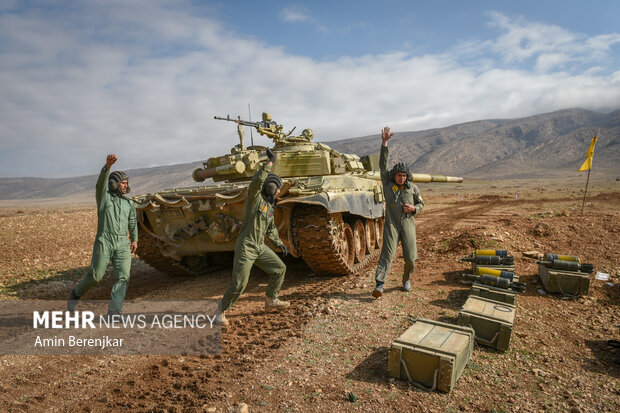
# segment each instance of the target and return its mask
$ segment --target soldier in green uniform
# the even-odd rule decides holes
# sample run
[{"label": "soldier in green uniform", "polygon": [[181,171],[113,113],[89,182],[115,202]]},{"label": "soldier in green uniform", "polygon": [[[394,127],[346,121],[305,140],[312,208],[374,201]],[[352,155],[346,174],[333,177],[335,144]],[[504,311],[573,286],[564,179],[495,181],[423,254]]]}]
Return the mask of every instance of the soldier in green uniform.
[{"label": "soldier in green uniform", "polygon": [[403,163],[398,163],[388,172],[387,165],[389,152],[388,147],[388,141],[394,134],[390,132],[390,127],[385,127],[382,131],[382,143],[380,155],[380,164],[381,176],[386,205],[385,206],[385,216],[383,234],[383,246],[375,277],[376,281],[376,287],[372,294],[376,299],[383,295],[383,285],[389,272],[399,241],[401,242],[405,263],[402,281],[404,291],[412,291],[410,277],[414,269],[414,265],[417,255],[416,237],[414,215],[422,210],[424,204],[418,188],[409,179],[409,168]]},{"label": "soldier in green uniform", "polygon": [[[116,154],[109,154],[106,159],[106,164],[102,169],[99,175],[96,186],[96,193],[98,224],[90,268],[88,272],[71,292],[68,302],[68,311],[74,311],[79,299],[94,285],[101,280],[110,261],[113,263],[115,282],[112,288],[108,309],[108,314],[112,315],[121,313],[130,275],[131,259],[131,254],[137,250],[138,234],[137,228],[136,211],[133,201],[124,196],[130,192],[127,173],[120,171],[110,172],[110,168],[117,160]],[[131,241],[127,237],[128,231]]]},{"label": "soldier in green uniform", "polygon": [[274,245],[281,249],[283,256],[287,256],[287,249],[280,239],[273,218],[273,205],[282,185],[280,176],[270,173],[275,156],[271,151],[267,149],[268,162],[253,177],[244,206],[244,217],[242,226],[236,242],[233,267],[233,279],[220,304],[216,321],[223,325],[228,325],[224,312],[237,301],[245,289],[247,284],[252,266],[255,264],[269,275],[269,281],[266,293],[265,310],[280,309],[288,308],[291,303],[277,299],[285,275],[286,266],[274,251],[264,244],[266,235]]}]

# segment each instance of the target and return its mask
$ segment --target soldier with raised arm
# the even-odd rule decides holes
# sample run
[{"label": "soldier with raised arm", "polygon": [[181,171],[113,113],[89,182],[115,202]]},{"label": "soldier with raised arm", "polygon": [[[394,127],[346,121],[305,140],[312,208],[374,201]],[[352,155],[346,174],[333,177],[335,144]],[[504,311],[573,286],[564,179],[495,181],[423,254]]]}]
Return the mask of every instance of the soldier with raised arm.
[{"label": "soldier with raised arm", "polygon": [[[110,168],[117,160],[116,154],[109,154],[106,159],[106,163],[99,175],[96,186],[96,195],[98,222],[97,233],[94,244],[91,264],[88,272],[71,292],[68,301],[68,311],[74,311],[79,299],[94,285],[102,279],[108,265],[112,261],[114,269],[115,282],[112,288],[108,309],[108,315],[120,314],[125,296],[130,276],[131,260],[131,254],[137,250],[138,234],[135,205],[133,201],[124,196],[130,192],[127,173],[120,171],[110,172]],[[129,232],[130,239],[126,236]]]},{"label": "soldier with raised arm", "polygon": [[385,216],[383,232],[383,245],[375,277],[376,281],[376,287],[371,295],[376,298],[383,296],[383,287],[391,266],[399,241],[401,242],[405,264],[402,280],[403,290],[408,291],[412,289],[410,279],[417,257],[417,251],[414,215],[420,212],[424,205],[419,190],[416,185],[409,181],[409,168],[403,163],[399,162],[388,172],[387,165],[389,153],[388,146],[388,141],[394,134],[390,132],[390,128],[386,126],[382,131],[382,144],[380,154],[380,165],[381,177],[385,199]]},{"label": "soldier with raised arm", "polygon": [[233,278],[220,303],[217,318],[217,322],[223,325],[229,325],[224,312],[237,301],[246,288],[252,266],[255,264],[269,275],[269,280],[266,292],[265,305],[265,310],[289,308],[290,302],[278,300],[279,292],[285,276],[286,266],[274,251],[265,244],[265,235],[269,238],[273,245],[281,249],[283,256],[287,256],[287,249],[280,239],[274,221],[274,210],[273,205],[282,185],[282,179],[277,175],[270,173],[275,156],[271,150],[267,149],[268,160],[254,176],[248,189],[248,193],[244,206],[244,217],[242,226],[236,242],[232,274]]}]

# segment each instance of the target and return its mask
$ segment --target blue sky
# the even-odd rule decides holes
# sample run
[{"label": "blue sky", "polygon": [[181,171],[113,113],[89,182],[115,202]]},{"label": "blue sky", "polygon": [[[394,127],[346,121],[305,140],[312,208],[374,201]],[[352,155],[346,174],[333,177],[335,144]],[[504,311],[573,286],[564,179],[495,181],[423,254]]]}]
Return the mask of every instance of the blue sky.
[{"label": "blue sky", "polygon": [[[620,108],[620,4],[616,1],[410,1],[170,1],[160,0],[24,1],[0,0],[0,177],[36,176],[61,177],[97,174],[108,152],[118,153],[120,169],[190,162],[225,153],[237,142],[234,125],[213,120],[213,115],[246,115],[249,102],[256,120],[266,110],[288,129],[314,128],[316,139],[322,141],[375,134],[386,124],[398,131],[420,130],[487,118],[512,118],[576,107],[605,112]],[[267,139],[254,137],[257,144],[268,144]]]}]

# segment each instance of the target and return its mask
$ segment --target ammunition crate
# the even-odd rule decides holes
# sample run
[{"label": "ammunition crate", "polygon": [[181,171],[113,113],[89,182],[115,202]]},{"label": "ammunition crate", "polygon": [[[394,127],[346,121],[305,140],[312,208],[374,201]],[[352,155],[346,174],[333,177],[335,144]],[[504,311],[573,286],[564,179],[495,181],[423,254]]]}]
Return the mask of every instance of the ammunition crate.
[{"label": "ammunition crate", "polygon": [[475,332],[475,339],[477,343],[503,351],[508,350],[513,327],[515,311],[515,306],[511,304],[496,301],[476,296],[470,296],[460,311],[458,317],[458,325],[472,327]]},{"label": "ammunition crate", "polygon": [[505,289],[474,282],[471,289],[470,296],[476,296],[508,304],[515,305],[516,299],[516,292],[509,289]]},{"label": "ammunition crate", "polygon": [[[488,265],[472,263],[472,274],[475,274],[478,267],[480,267],[492,269],[502,270],[504,271],[515,272],[515,268],[514,264],[512,265]],[[518,281],[518,277],[515,273],[514,281]]]},{"label": "ammunition crate", "polygon": [[390,376],[401,379],[407,380],[418,387],[428,390],[451,391],[470,358],[473,351],[474,341],[474,329],[425,319],[418,319],[414,324],[392,343],[389,354],[388,365]]},{"label": "ammunition crate", "polygon": [[547,292],[558,292],[565,296],[575,297],[588,294],[590,283],[590,277],[588,273],[577,271],[558,270],[549,268],[542,264],[539,264],[539,276]]}]

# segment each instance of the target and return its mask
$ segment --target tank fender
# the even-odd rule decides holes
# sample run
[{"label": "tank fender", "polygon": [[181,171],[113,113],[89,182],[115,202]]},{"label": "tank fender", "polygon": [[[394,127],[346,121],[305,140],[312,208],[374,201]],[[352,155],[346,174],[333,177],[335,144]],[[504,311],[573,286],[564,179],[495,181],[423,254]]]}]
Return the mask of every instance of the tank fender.
[{"label": "tank fender", "polygon": [[372,219],[378,218],[383,216],[384,202],[379,203],[375,202],[374,193],[346,192],[328,192],[326,193],[321,193],[289,199],[283,199],[278,202],[278,205],[285,205],[293,203],[324,206],[330,213],[337,213],[346,212]]}]

